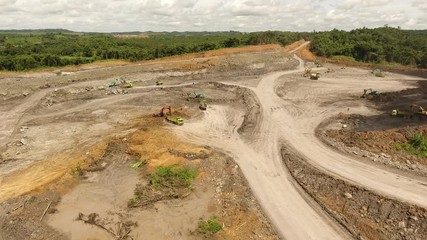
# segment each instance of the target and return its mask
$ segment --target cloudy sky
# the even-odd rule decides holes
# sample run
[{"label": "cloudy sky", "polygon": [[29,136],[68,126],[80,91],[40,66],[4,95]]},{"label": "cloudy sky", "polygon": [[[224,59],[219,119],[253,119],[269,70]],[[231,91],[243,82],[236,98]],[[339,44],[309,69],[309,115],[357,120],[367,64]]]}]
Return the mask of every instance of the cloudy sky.
[{"label": "cloudy sky", "polygon": [[427,0],[279,0],[0,0],[0,29],[28,29],[51,28],[63,28],[76,31],[95,31],[99,32],[128,31],[224,31],[234,30],[246,32],[268,30],[299,31],[328,30],[335,28],[347,30],[363,27],[377,27],[386,25],[408,29],[427,29]]}]

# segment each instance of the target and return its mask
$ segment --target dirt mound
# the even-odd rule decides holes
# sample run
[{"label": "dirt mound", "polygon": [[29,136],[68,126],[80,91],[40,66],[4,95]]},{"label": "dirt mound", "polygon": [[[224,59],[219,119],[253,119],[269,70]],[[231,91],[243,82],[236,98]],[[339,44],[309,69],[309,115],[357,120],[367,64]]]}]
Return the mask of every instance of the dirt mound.
[{"label": "dirt mound", "polygon": [[277,44],[270,44],[266,45],[261,45],[247,46],[236,48],[227,48],[215,50],[208,51],[199,53],[187,54],[184,55],[167,57],[159,59],[148,61],[144,61],[144,63],[152,63],[156,62],[157,63],[162,62],[177,61],[188,60],[198,58],[203,58],[220,56],[236,54],[243,53],[247,53],[258,52],[269,51],[280,50],[281,46]]},{"label": "dirt mound", "polygon": [[421,156],[411,155],[404,151],[398,146],[408,143],[409,139],[414,133],[418,133],[427,137],[427,126],[420,126],[418,127],[397,128],[381,131],[357,131],[344,129],[336,130],[326,130],[324,133],[325,136],[337,142],[341,142],[348,147],[355,147],[379,155],[384,154],[393,156],[393,159],[405,164],[409,163],[415,163],[427,166],[427,159]]},{"label": "dirt mound", "polygon": [[310,44],[309,44],[297,51],[297,55],[302,58],[308,61],[315,61],[319,58],[313,54],[310,50],[311,47]]}]

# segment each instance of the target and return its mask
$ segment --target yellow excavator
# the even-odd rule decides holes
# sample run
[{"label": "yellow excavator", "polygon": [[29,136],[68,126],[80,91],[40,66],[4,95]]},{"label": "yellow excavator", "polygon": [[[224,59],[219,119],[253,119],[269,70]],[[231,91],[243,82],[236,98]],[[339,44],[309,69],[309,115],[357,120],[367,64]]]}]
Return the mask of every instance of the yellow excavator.
[{"label": "yellow excavator", "polygon": [[[165,118],[167,121],[177,125],[183,125],[184,123],[184,119],[180,117],[176,116],[172,116],[172,113],[170,105],[169,107],[163,107],[160,111],[159,113],[155,113],[154,112],[153,117],[165,117]],[[168,110],[167,112],[165,111]]]},{"label": "yellow excavator", "polygon": [[[155,113],[154,112],[153,117],[163,117],[167,115],[169,115],[170,117],[171,113],[171,108],[170,106],[168,107],[163,107],[160,111],[159,113]],[[165,113],[165,110],[167,110],[169,111]]]},{"label": "yellow excavator", "polygon": [[412,118],[414,115],[419,117],[421,121],[421,117],[427,117],[427,111],[421,106],[416,104],[412,104],[410,107],[410,111],[404,111],[397,109],[393,109],[391,115],[394,116],[400,116],[406,118]]},{"label": "yellow excavator", "polygon": [[427,116],[427,111],[421,106],[416,104],[412,104],[411,107],[412,112],[415,114],[423,116]]}]

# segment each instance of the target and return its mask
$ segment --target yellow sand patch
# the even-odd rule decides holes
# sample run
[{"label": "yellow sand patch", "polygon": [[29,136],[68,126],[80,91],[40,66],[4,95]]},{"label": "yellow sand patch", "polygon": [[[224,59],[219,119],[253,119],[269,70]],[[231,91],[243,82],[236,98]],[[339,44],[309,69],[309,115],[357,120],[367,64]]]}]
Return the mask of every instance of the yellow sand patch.
[{"label": "yellow sand patch", "polygon": [[84,154],[66,155],[65,154],[56,156],[50,158],[34,164],[25,169],[20,170],[6,176],[0,178],[0,202],[10,198],[22,195],[37,189],[41,188],[65,175],[78,165],[84,168],[91,164],[91,162],[98,160],[103,156],[107,146],[104,142],[97,145]]},{"label": "yellow sand patch", "polygon": [[160,63],[172,61],[177,61],[188,60],[196,58],[202,58],[220,56],[243,53],[258,52],[277,50],[281,50],[281,46],[277,44],[269,44],[267,45],[255,45],[247,46],[236,48],[227,48],[215,50],[208,51],[199,53],[195,53],[176,56],[167,57],[159,59],[157,59],[149,61],[145,61],[142,63]]},{"label": "yellow sand patch", "polygon": [[182,156],[178,156],[175,152],[198,154],[202,151],[208,152],[206,149],[182,142],[175,136],[160,126],[154,126],[142,131],[138,131],[132,134],[129,138],[129,152],[135,154],[139,154],[142,160],[146,160],[148,163],[148,168],[151,170],[159,166],[163,165],[182,164],[187,160]]}]

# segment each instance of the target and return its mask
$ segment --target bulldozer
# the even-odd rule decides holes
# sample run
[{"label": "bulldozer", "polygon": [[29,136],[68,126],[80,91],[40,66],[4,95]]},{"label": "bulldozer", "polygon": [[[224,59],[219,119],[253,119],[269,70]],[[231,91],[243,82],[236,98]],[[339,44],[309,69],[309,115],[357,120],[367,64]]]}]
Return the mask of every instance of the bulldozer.
[{"label": "bulldozer", "polygon": [[314,73],[310,73],[310,79],[314,80],[318,80],[320,76],[320,73],[318,72]]},{"label": "bulldozer", "polygon": [[[153,117],[163,117],[167,115],[169,115],[170,117],[171,113],[171,108],[170,106],[168,107],[163,107],[160,111],[159,113],[155,113],[154,112]],[[169,111],[165,113],[165,110],[167,110]]]},{"label": "bulldozer", "polygon": [[360,97],[363,98],[372,98],[374,96],[379,96],[381,94],[380,91],[376,90],[374,90],[371,88],[369,89],[364,89],[364,92],[362,96]]},{"label": "bulldozer", "polygon": [[206,96],[202,93],[196,92],[192,92],[194,93],[187,93],[187,99],[185,100],[190,101],[190,99],[204,99],[205,97]]},{"label": "bulldozer", "polygon": [[207,108],[206,100],[205,99],[201,99],[199,102],[199,109],[204,110],[208,109]]}]

